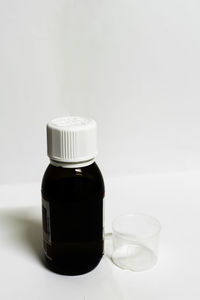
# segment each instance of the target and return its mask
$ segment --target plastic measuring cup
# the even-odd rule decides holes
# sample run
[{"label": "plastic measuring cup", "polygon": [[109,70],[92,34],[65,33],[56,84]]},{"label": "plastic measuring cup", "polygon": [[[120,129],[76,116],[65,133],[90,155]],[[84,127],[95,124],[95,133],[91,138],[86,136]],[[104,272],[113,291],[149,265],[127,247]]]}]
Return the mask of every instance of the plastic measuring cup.
[{"label": "plastic measuring cup", "polygon": [[107,243],[110,239],[112,242],[111,257],[113,262],[119,267],[124,269],[128,269],[134,271],[141,271],[146,270],[152,267],[156,264],[158,255],[158,250],[159,238],[161,227],[159,221],[155,218],[151,216],[143,214],[130,214],[126,215],[122,215],[115,218],[112,224],[112,234],[107,234],[105,238]]}]

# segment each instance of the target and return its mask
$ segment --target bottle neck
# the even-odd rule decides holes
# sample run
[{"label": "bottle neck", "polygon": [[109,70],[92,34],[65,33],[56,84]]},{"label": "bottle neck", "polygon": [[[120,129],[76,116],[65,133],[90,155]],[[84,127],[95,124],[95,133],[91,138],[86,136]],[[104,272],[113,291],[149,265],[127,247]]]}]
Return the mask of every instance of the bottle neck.
[{"label": "bottle neck", "polygon": [[81,162],[67,162],[57,161],[50,159],[50,164],[54,165],[52,166],[67,168],[79,168],[88,166],[92,164],[93,162],[94,164],[95,158],[85,161]]}]

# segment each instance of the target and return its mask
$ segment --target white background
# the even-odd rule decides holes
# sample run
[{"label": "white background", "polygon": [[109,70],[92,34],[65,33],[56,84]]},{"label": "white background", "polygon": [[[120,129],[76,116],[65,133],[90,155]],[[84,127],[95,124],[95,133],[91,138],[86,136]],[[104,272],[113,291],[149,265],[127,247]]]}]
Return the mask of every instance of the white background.
[{"label": "white background", "polygon": [[49,119],[67,114],[88,116],[98,120],[99,163],[104,175],[113,175],[135,173],[183,171],[200,169],[200,141],[199,137],[200,119],[200,90],[199,86],[200,72],[200,35],[199,0],[170,0],[166,1],[154,0],[34,0],[0,1],[0,172],[0,183],[39,181],[48,162],[46,155],[46,139],[45,124]]},{"label": "white background", "polygon": [[[200,182],[200,86],[200,34],[199,1],[195,0],[99,0],[0,0],[0,255],[1,259],[0,278],[1,283],[0,298],[4,300],[17,299],[45,299],[54,300],[58,298],[68,300],[149,300],[200,299],[199,283],[200,271],[200,220],[199,216]],[[69,277],[57,275],[44,268],[39,259],[42,249],[40,186],[41,178],[47,165],[45,124],[49,119],[67,114],[89,116],[98,121],[99,154],[98,161],[106,182],[105,215],[105,232],[110,231],[112,219],[119,214],[138,211],[156,216],[162,224],[160,251],[158,263],[152,270],[138,273],[120,270],[105,257],[97,268],[84,276]]]}]

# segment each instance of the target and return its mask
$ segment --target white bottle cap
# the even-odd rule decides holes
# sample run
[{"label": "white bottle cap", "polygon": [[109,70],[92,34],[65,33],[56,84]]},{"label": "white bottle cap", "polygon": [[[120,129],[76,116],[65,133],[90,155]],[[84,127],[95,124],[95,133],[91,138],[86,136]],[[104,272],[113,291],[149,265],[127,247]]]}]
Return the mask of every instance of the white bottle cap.
[{"label": "white bottle cap", "polygon": [[96,123],[94,120],[81,117],[73,116],[63,117],[54,119],[47,124],[47,153],[51,160],[56,161],[70,163],[87,161],[95,158],[97,154],[96,129]]}]

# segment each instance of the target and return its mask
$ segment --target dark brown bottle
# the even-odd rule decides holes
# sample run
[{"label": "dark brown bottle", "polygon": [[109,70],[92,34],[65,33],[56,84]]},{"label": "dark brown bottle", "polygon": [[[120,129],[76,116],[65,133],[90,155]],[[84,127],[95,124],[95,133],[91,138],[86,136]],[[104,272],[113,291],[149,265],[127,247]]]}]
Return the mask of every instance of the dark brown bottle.
[{"label": "dark brown bottle", "polygon": [[[94,157],[96,153],[96,141],[94,138],[94,130],[96,130],[96,123],[92,120],[85,119],[77,117],[66,117],[57,119],[50,122],[47,127],[48,145],[48,152],[51,162],[44,175],[42,183],[42,202],[44,247],[45,259],[47,267],[53,271],[61,274],[72,275],[79,275],[88,272],[96,267],[100,261],[103,255],[103,209],[104,187],[103,178],[99,169],[94,161]],[[59,146],[52,145],[59,140]]]}]

